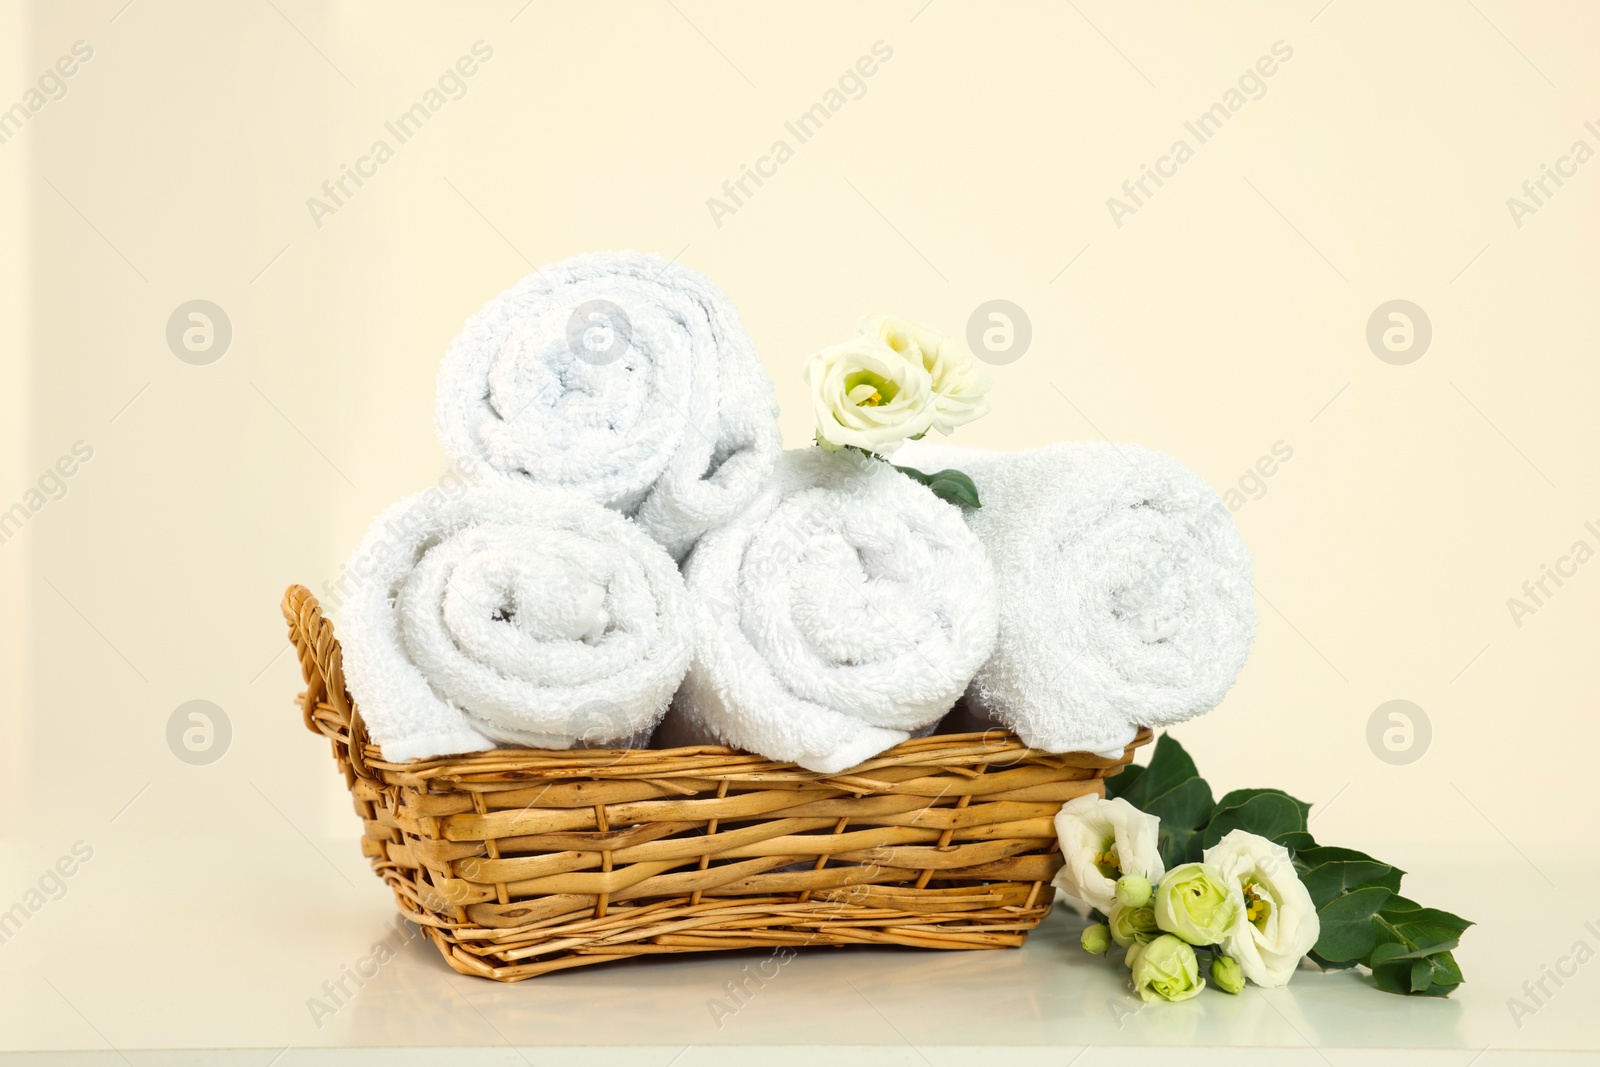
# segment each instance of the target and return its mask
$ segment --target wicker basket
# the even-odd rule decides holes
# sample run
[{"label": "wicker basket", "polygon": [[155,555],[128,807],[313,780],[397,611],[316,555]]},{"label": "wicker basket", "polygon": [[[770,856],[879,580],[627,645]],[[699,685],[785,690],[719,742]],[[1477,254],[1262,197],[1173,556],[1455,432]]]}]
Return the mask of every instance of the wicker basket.
[{"label": "wicker basket", "polygon": [[1145,730],[1119,759],[1033,752],[1007,732],[945,734],[910,740],[848,771],[830,776],[718,746],[651,750],[501,750],[398,764],[383,761],[345,688],[339,644],[310,591],[290,586],[282,605],[307,686],[300,703],[307,728],[328,737],[364,824],[363,850],[400,905],[458,972],[504,981],[637,955],[819,944],[889,944],[946,949],[1018,947],[1049,910],[1060,857],[1052,817],[1069,798],[1104,791],[1102,777],[1118,772],[1151,736]]}]

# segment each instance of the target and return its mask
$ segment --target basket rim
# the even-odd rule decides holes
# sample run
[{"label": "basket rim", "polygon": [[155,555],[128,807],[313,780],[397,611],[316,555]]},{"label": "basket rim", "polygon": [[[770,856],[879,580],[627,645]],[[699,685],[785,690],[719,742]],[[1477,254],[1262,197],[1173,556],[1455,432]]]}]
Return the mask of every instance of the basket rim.
[{"label": "basket rim", "polygon": [[727,776],[776,782],[823,781],[846,784],[856,775],[886,767],[937,763],[947,765],[951,757],[970,757],[974,763],[990,763],[1001,759],[1088,769],[1119,769],[1131,762],[1133,751],[1151,742],[1153,730],[1143,726],[1118,756],[1109,758],[1086,752],[1051,753],[1026,746],[1015,733],[1001,726],[980,732],[936,734],[908,739],[842,772],[827,774],[724,745],[702,745],[667,748],[545,749],[505,746],[484,751],[394,762],[384,759],[380,745],[371,740],[357,704],[343,682],[342,651],[332,622],[323,611],[317,597],[304,585],[290,584],[280,603],[307,687],[301,695],[302,718],[307,729],[344,745],[357,776],[372,779],[458,782],[475,776],[490,776],[503,784],[510,775],[525,774],[532,780],[574,776],[617,778]]}]

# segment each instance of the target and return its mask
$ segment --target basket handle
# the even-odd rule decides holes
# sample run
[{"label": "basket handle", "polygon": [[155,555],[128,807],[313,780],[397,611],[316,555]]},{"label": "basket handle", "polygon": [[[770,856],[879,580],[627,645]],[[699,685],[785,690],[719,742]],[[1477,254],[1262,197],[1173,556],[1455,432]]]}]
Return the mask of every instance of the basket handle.
[{"label": "basket handle", "polygon": [[[343,754],[359,777],[376,780],[376,774],[365,764],[364,751],[369,739],[365,725],[345,686],[342,664],[342,652],[331,621],[323,613],[315,595],[306,587],[295,583],[286,590],[281,605],[288,627],[290,641],[297,652],[306,688],[301,700],[302,720],[310,731],[329,735],[345,750]],[[335,725],[343,728],[341,733],[331,735],[315,716],[316,709],[323,703],[332,708],[338,720]]]}]

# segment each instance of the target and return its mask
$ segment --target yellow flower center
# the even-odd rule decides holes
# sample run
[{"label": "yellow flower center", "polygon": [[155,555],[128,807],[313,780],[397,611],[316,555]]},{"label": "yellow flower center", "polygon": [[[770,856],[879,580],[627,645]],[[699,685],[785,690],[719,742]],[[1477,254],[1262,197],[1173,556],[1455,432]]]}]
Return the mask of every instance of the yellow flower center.
[{"label": "yellow flower center", "polygon": [[845,395],[849,402],[859,407],[877,407],[892,401],[898,393],[898,387],[892,382],[872,372],[863,370],[848,375],[844,382]]},{"label": "yellow flower center", "polygon": [[1102,850],[1094,855],[1093,863],[1103,876],[1114,879],[1121,876],[1120,859],[1117,853],[1114,840],[1105,842]]},{"label": "yellow flower center", "polygon": [[1258,883],[1250,882],[1244,886],[1244,896],[1246,903],[1246,918],[1259,929],[1264,931],[1266,923],[1272,912],[1273,906],[1271,900],[1262,891]]}]

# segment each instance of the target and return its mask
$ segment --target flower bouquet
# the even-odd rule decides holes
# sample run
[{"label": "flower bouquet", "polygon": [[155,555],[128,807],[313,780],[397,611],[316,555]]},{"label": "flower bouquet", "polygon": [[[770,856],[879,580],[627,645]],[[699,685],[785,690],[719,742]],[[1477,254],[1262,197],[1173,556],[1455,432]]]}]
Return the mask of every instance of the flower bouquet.
[{"label": "flower bouquet", "polygon": [[1471,922],[1445,911],[1423,907],[1399,894],[1403,871],[1356,850],[1319,845],[1306,828],[1309,805],[1275,789],[1238,789],[1217,800],[1177,740],[1161,736],[1148,767],[1131,766],[1108,782],[1107,800],[1087,795],[1065,804],[1056,821],[1065,862],[1054,882],[1072,902],[1098,920],[1082,931],[1082,946],[1092,954],[1107,954],[1113,943],[1124,949],[1134,991],[1146,1002],[1187,1000],[1208,985],[1201,973],[1202,956],[1212,984],[1226,993],[1240,993],[1246,981],[1268,987],[1285,985],[1305,959],[1327,970],[1367,966],[1377,987],[1390,993],[1446,997],[1464,980],[1452,952]]}]

